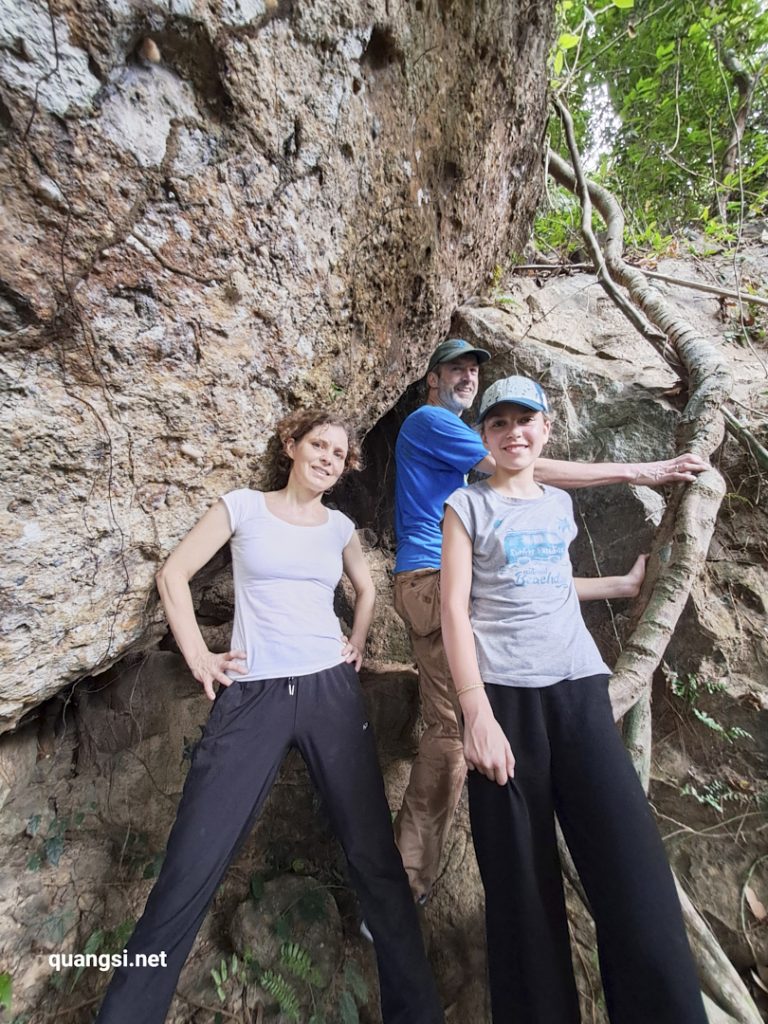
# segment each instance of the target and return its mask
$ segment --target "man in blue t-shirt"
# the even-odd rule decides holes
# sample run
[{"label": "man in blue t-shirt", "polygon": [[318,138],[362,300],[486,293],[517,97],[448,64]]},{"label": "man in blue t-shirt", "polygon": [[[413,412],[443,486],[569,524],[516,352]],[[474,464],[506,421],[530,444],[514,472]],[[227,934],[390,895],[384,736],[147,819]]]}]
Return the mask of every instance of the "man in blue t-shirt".
[{"label": "man in blue t-shirt", "polygon": [[[431,355],[426,374],[427,402],[405,419],[396,442],[395,526],[397,539],[394,593],[395,608],[408,628],[417,669],[425,728],[395,826],[396,839],[415,899],[424,901],[436,879],[443,846],[461,794],[466,768],[455,708],[455,693],[440,632],[439,570],[441,561],[443,503],[450,494],[465,483],[469,470],[491,473],[496,465],[477,435],[460,417],[472,405],[478,390],[480,365],[490,359],[490,354],[462,339],[452,338],[441,343]],[[570,488],[623,482],[649,486],[691,480],[708,465],[697,456],[686,454],[670,460],[648,463],[587,464],[545,459],[536,460],[536,480],[559,487]]]}]

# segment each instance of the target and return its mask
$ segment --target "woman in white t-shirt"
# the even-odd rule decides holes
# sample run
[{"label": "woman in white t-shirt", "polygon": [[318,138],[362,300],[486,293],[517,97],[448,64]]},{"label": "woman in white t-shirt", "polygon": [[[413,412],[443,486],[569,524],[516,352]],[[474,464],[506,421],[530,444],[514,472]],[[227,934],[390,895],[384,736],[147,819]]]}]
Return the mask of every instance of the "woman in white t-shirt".
[{"label": "woman in white t-shirt", "polygon": [[[414,903],[394,840],[383,783],[357,677],[372,616],[375,592],[353,523],[339,511],[325,507],[322,498],[347,470],[360,467],[359,449],[346,423],[321,409],[296,412],[278,424],[278,445],[272,468],[274,488],[264,492],[241,488],[223,495],[183,539],[158,574],[158,587],[171,629],[191,672],[214,704],[190,768],[160,874],[127,947],[127,963],[137,954],[156,954],[160,967],[121,967],[116,969],[96,1024],[161,1024],[165,1019],[181,969],[224,872],[246,838],[289,748],[300,750],[346,854],[350,874],[375,943],[379,971],[382,1018],[385,1024],[442,1024],[444,1018],[424,951]],[[209,651],[196,622],[188,581],[227,541],[231,546],[235,589],[235,614],[231,650],[219,654]],[[350,637],[343,636],[333,609],[333,595],[343,570],[357,594]]]}]

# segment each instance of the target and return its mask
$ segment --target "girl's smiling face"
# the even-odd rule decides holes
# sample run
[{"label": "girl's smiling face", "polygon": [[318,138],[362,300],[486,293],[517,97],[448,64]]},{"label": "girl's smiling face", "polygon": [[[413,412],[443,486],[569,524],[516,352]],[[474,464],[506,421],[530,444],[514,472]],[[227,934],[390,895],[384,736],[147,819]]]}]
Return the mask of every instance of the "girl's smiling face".
[{"label": "girl's smiling face", "polygon": [[483,420],[482,431],[483,441],[499,467],[511,470],[524,469],[538,458],[549,436],[550,423],[541,412],[511,403],[501,403],[493,408]]},{"label": "girl's smiling face", "polygon": [[338,480],[344,471],[348,449],[348,439],[346,431],[340,426],[329,424],[313,427],[298,442],[291,438],[286,442],[285,450],[292,461],[291,476],[295,482],[300,483],[312,490],[320,492],[330,489]]}]

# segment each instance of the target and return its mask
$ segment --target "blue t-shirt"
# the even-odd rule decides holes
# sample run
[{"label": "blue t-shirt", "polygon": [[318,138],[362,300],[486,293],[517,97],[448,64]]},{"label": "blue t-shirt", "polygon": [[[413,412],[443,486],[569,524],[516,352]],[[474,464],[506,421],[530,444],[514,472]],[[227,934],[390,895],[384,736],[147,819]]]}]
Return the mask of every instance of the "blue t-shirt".
[{"label": "blue t-shirt", "polygon": [[395,527],[397,540],[396,573],[418,569],[440,567],[442,540],[441,525],[445,499],[465,483],[465,475],[489,454],[479,436],[455,414],[439,406],[424,405],[408,416],[401,427],[396,444]]}]

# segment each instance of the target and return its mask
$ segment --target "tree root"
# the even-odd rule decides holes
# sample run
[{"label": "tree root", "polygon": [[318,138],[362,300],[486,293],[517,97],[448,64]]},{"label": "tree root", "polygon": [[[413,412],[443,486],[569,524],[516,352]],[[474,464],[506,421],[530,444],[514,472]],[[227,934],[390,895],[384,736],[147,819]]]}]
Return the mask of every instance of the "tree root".
[{"label": "tree root", "polygon": [[[644,610],[618,661],[610,689],[617,719],[622,716],[646,693],[688,597],[693,582],[704,562],[726,486],[717,470],[708,469],[669,502],[655,541],[640,602]],[[686,375],[690,395],[684,411],[678,440],[679,446],[708,458],[722,440],[724,429],[721,407],[732,387],[731,372],[716,350],[659,297],[640,271],[627,265],[622,259],[623,213],[615,198],[606,190],[586,180],[578,169],[583,183],[581,193],[594,202],[607,227],[605,256],[600,251],[588,220],[584,220],[585,234],[592,235],[589,245],[598,270],[598,279],[612,297],[618,292],[616,281],[629,290],[632,304],[621,293],[620,309],[634,304],[665,337],[662,343],[644,327],[641,332],[672,367]],[[578,174],[560,156],[549,152],[549,171],[559,183],[576,193]],[[568,112],[558,103],[559,116],[566,118],[566,134],[574,140]],[[636,325],[637,314],[628,318]]]},{"label": "tree root", "polygon": [[727,430],[744,449],[751,454],[762,468],[768,470],[768,451],[743,424],[742,425],[729,410],[724,408],[723,413]]},{"label": "tree root", "polygon": [[650,693],[646,691],[633,707],[626,713],[623,723],[624,740],[636,771],[647,795],[650,782],[652,727],[652,713]]},{"label": "tree root", "polygon": [[[737,973],[708,927],[677,879],[675,879],[689,941],[704,988],[703,996],[709,1024],[761,1024],[761,1016]],[[591,913],[589,903],[572,859],[558,827],[558,846],[563,873],[581,900],[588,912]]]},{"label": "tree root", "polygon": [[[726,298],[731,298],[738,301],[744,305],[750,304],[768,307],[768,297],[758,296],[745,292],[728,289],[717,285],[713,285],[681,278],[670,274],[665,274],[645,268],[638,268],[644,276],[689,289]],[[518,264],[511,268],[511,274],[539,271],[554,274],[563,273],[567,274],[580,270],[586,270],[595,271],[595,265],[591,262],[562,262],[558,263],[548,262]]]},{"label": "tree root", "polygon": [[[663,300],[641,272],[625,263],[622,257],[624,221],[622,209],[611,193],[586,179],[582,172],[569,111],[556,99],[555,104],[565,130],[574,167],[550,150],[547,167],[556,181],[581,198],[582,230],[601,285],[635,327],[688,383],[689,394],[677,440],[680,448],[709,458],[724,436],[723,404],[730,394],[733,378],[721,355]],[[667,506],[653,546],[645,582],[637,604],[637,622],[619,658],[610,687],[616,718],[627,715],[626,730],[630,753],[646,788],[650,769],[651,727],[650,699],[652,677],[661,660],[696,579],[704,563],[725,489],[721,475],[710,468],[684,489],[679,489]],[[747,989],[688,895],[676,880],[686,926],[702,982],[710,1024],[760,1024],[761,1017]],[[607,226],[605,249],[601,251],[591,227],[592,201]],[[567,877],[572,877],[573,867],[569,857],[563,861]],[[631,303],[617,287],[617,283],[629,291]]]},{"label": "tree root", "polygon": [[[699,913],[677,878],[675,880],[688,936],[705,992],[722,1012],[727,1013],[729,1018],[741,1024],[761,1024],[762,1016],[741,979],[704,919]],[[717,1024],[718,1017],[709,1013],[711,1024]]]}]

